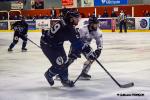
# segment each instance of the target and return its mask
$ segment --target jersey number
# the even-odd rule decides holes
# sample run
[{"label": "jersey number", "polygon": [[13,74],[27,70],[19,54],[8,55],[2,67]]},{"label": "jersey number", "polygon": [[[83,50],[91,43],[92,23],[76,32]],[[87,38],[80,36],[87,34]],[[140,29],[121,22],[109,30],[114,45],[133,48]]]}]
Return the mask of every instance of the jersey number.
[{"label": "jersey number", "polygon": [[23,32],[24,28],[20,26],[15,26],[14,29],[16,31]]},{"label": "jersey number", "polygon": [[58,23],[54,25],[55,26],[51,28],[51,33],[54,34],[59,30],[61,25]]}]

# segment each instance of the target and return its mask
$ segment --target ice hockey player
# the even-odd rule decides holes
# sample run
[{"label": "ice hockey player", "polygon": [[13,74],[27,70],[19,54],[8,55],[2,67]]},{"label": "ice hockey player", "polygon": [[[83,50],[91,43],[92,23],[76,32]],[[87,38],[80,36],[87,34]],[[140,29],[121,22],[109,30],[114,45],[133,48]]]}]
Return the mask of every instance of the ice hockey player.
[{"label": "ice hockey player", "polygon": [[77,25],[79,21],[79,13],[76,11],[67,11],[66,15],[62,17],[64,18],[58,22],[49,30],[48,31],[44,30],[43,29],[42,34],[40,44],[43,52],[47,58],[48,58],[52,65],[45,73],[45,76],[48,82],[51,86],[54,85],[54,81],[53,78],[55,75],[59,75],[61,80],[62,85],[68,87],[72,87],[74,86],[73,81],[69,80],[68,77],[68,69],[69,61],[68,63],[67,58],[63,45],[64,41],[70,41],[73,47],[75,52],[73,53],[77,54],[84,53],[82,52],[86,53],[86,57],[89,59],[95,59],[96,57],[96,55],[92,51],[89,45],[84,44],[79,37],[79,35],[76,30],[75,27],[75,25]]},{"label": "ice hockey player", "polygon": [[[97,56],[97,58],[100,56],[102,48],[103,48],[103,44],[102,33],[98,27],[98,21],[97,17],[93,16],[91,16],[88,21],[89,23],[88,25],[84,26],[81,28],[79,28],[79,31],[80,37],[82,40],[83,41],[89,45],[90,45],[91,41],[94,39],[95,39],[97,47],[96,51],[95,49],[95,53]],[[94,62],[94,60],[88,59],[86,60],[88,61],[85,61],[83,68],[84,69],[82,74],[81,75],[79,79],[85,80],[89,80],[91,77],[92,76],[88,74],[90,68],[92,63]],[[72,58],[72,55],[75,55],[72,51],[74,50],[72,49],[70,49],[69,56],[69,57],[71,56]],[[77,56],[73,58],[76,59],[76,57],[79,57],[79,55],[76,55]]]},{"label": "ice hockey player", "polygon": [[14,46],[18,43],[19,38],[21,38],[23,41],[22,46],[22,50],[23,52],[28,50],[26,49],[27,39],[27,35],[28,29],[28,25],[25,21],[25,18],[23,17],[21,17],[21,21],[19,21],[15,22],[12,26],[12,29],[14,29],[14,34],[13,41],[10,45],[8,49],[9,52],[14,51],[12,50]]},{"label": "ice hockey player", "polygon": [[[99,57],[101,53],[102,47],[103,49],[103,44],[102,33],[98,27],[98,20],[95,16],[91,16],[88,21],[89,24],[85,26],[84,26],[78,30],[79,32],[80,37],[84,43],[88,44],[89,46],[91,42],[94,38],[95,39],[97,47],[97,49],[95,51],[96,56]],[[88,74],[89,71],[91,66],[94,61],[95,60],[87,59],[89,60],[85,61],[83,68],[84,69],[82,74],[79,79],[84,80],[90,80],[91,76],[91,75]],[[70,62],[72,63],[75,59],[80,58],[80,55],[74,54],[74,50],[71,46],[69,53],[69,60],[73,60]],[[57,76],[56,79],[59,79],[59,76]]]}]

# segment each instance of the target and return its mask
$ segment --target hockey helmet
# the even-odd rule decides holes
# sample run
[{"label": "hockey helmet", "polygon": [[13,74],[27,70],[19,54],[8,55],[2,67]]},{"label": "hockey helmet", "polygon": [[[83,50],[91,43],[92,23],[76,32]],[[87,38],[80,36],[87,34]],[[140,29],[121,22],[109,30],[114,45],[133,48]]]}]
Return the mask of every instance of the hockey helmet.
[{"label": "hockey helmet", "polygon": [[64,21],[69,24],[73,22],[70,22],[70,19],[74,17],[77,18],[79,18],[79,12],[72,10],[68,10],[64,16],[63,17]]},{"label": "hockey helmet", "polygon": [[70,18],[74,17],[78,18],[79,16],[79,12],[78,12],[74,10],[68,10],[65,16],[66,18]]},{"label": "hockey helmet", "polygon": [[79,18],[78,17],[80,16],[79,12],[71,10],[68,10],[63,17],[65,19],[69,19],[73,17]]},{"label": "hockey helmet", "polygon": [[98,24],[99,21],[98,21],[97,17],[93,16],[91,17],[90,17],[88,21],[89,23],[90,24],[95,23],[93,24]]}]

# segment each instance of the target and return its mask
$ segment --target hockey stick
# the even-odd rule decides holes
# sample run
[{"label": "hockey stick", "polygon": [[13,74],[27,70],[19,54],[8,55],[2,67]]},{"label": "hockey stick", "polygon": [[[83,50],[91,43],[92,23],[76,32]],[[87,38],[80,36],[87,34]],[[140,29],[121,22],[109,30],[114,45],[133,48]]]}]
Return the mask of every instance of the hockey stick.
[{"label": "hockey stick", "polygon": [[134,83],[133,82],[126,84],[121,85],[120,82],[119,84],[117,80],[116,82],[116,80],[104,67],[96,58],[96,61],[105,71],[112,79],[120,88],[128,88],[134,86]]},{"label": "hockey stick", "polygon": [[77,77],[73,83],[74,84],[78,81],[82,74],[90,64],[90,62],[81,72],[78,77]]},{"label": "hockey stick", "polygon": [[27,40],[28,40],[35,45],[41,49],[42,48],[30,39],[28,37]]},{"label": "hockey stick", "polygon": [[41,49],[42,48],[30,39],[29,38],[24,36],[25,35],[19,34],[28,40],[35,45]]}]

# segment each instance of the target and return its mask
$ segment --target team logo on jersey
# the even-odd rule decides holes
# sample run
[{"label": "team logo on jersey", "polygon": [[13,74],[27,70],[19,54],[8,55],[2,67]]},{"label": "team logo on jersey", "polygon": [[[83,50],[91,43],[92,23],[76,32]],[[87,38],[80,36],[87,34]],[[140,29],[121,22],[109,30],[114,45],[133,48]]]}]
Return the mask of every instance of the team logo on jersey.
[{"label": "team logo on jersey", "polygon": [[56,63],[59,65],[62,65],[64,62],[63,58],[60,56],[56,59]]},{"label": "team logo on jersey", "polygon": [[23,32],[24,28],[23,26],[18,25],[14,27],[15,32],[16,31]]},{"label": "team logo on jersey", "polygon": [[16,36],[15,35],[14,40],[19,40],[18,36]]}]

